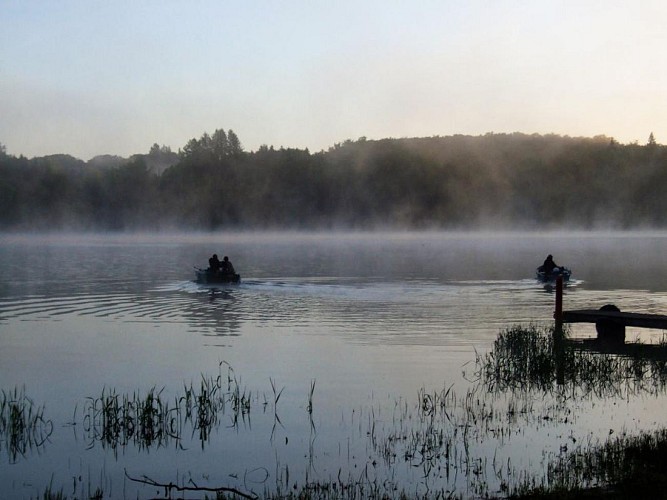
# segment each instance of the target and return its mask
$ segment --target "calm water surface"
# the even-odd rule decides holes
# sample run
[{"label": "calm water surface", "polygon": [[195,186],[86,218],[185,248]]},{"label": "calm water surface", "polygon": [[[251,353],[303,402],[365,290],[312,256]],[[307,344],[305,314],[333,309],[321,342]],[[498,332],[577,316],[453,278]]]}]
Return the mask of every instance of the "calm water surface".
[{"label": "calm water surface", "polygon": [[[157,490],[127,478],[146,476],[159,483],[233,487],[256,493],[315,480],[329,481],[341,476],[395,481],[403,490],[419,492],[432,487],[471,496],[476,494],[462,457],[455,475],[432,468],[443,464],[385,453],[392,434],[413,432],[420,391],[464,395],[472,389],[476,356],[488,352],[501,329],[514,325],[550,325],[555,295],[534,281],[534,270],[548,253],[572,269],[574,279],[565,292],[565,309],[596,308],[611,301],[623,310],[658,313],[667,312],[667,234],[523,234],[382,233],[376,234],[227,233],[212,235],[62,236],[2,236],[0,243],[0,389],[8,393],[20,388],[45,413],[39,436],[17,453],[7,434],[0,436],[0,480],[4,498],[40,497],[47,486],[70,496],[101,488],[107,498],[150,498]],[[501,491],[498,469],[541,472],[548,457],[573,443],[600,439],[612,432],[634,432],[664,425],[663,395],[622,394],[616,399],[572,401],[563,417],[505,424],[502,432],[481,431],[466,449],[466,467],[483,468],[485,487],[494,494]],[[165,437],[110,436],[100,431],[90,405],[107,390],[127,399],[155,388],[174,407],[189,387],[219,376],[225,389],[246,397],[248,411],[225,407],[205,433],[189,420]],[[239,286],[204,287],[193,283],[195,266],[204,267],[213,252],[230,257],[243,280]],[[655,343],[663,332],[628,330],[627,338]],[[530,404],[538,418],[550,415],[548,397]],[[576,324],[576,336],[594,336],[594,327]]]}]

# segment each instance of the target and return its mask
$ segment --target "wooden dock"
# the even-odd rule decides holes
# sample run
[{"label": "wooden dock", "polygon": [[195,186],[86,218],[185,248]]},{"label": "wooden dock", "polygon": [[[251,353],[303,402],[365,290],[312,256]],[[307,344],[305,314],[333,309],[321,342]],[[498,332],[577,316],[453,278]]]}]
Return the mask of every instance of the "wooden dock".
[{"label": "wooden dock", "polygon": [[606,321],[615,324],[631,327],[658,329],[662,329],[667,330],[667,315],[650,314],[612,311],[594,310],[574,310],[570,311],[562,311],[562,321],[565,323],[597,323],[601,321]]},{"label": "wooden dock", "polygon": [[[661,363],[667,362],[667,349],[663,343],[655,344],[645,344],[639,341],[626,343],[625,334],[626,327],[632,327],[667,330],[667,315],[624,312],[620,311],[615,305],[609,304],[603,305],[601,309],[591,309],[563,311],[563,280],[559,278],[556,284],[556,299],[554,315],[555,327],[553,331],[554,353],[556,364],[556,380],[559,385],[565,385],[565,368],[564,355],[566,346],[570,349],[589,351],[604,355],[611,355],[629,357],[635,359],[649,360]],[[580,339],[564,336],[563,323],[593,323],[597,332],[596,338],[586,338]]]},{"label": "wooden dock", "polygon": [[557,325],[565,323],[594,323],[598,332],[598,336],[609,337],[607,336],[623,339],[625,334],[624,327],[632,327],[667,330],[667,315],[626,312],[619,311],[614,305],[607,305],[597,310],[592,309],[563,311],[563,278],[559,277],[556,284],[556,303],[554,315]]}]

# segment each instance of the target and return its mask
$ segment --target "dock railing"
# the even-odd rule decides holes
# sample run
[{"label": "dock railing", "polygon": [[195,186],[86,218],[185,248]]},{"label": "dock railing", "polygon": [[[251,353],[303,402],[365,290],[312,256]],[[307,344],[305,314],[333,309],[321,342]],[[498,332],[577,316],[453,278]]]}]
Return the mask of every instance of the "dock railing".
[{"label": "dock railing", "polygon": [[624,327],[634,327],[667,330],[667,315],[627,312],[620,311],[615,305],[609,304],[604,305],[599,309],[590,309],[563,311],[563,282],[562,277],[558,277],[556,284],[556,296],[554,316],[557,333],[562,334],[562,323],[595,323],[598,331],[598,336],[604,336],[606,331],[615,336],[624,335]]}]

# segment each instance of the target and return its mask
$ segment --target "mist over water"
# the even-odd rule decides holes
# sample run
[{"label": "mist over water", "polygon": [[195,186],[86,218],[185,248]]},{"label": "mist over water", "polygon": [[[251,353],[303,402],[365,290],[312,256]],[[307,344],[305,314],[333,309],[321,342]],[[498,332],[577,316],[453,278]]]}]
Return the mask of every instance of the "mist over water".
[{"label": "mist over water", "polygon": [[[44,407],[55,428],[47,443],[14,461],[3,453],[0,463],[0,482],[12,485],[14,498],[42,493],[54,474],[56,484],[66,484],[69,476],[89,470],[117,489],[125,484],[123,470],[171,480],[184,471],[225,483],[262,467],[272,472],[287,463],[295,478],[309,474],[326,479],[342,468],[363,466],[365,430],[351,440],[355,461],[339,450],[351,437],[340,430],[354,428],[351,415],[367,414],[369,406],[388,420],[397,400],[412,401],[420,389],[437,390],[451,386],[464,393],[471,382],[461,372],[469,371],[477,353],[488,352],[501,329],[518,324],[551,324],[555,295],[534,280],[534,271],[548,253],[573,270],[573,279],[565,291],[565,309],[596,308],[610,301],[626,311],[664,313],[667,309],[667,235],[662,233],[385,233],[252,233],[124,235],[6,235],[0,244],[0,390],[24,386],[30,397]],[[180,443],[149,450],[127,445],[121,453],[77,435],[82,430],[81,413],[87,397],[98,397],[104,387],[128,393],[162,387],[167,398],[177,397],[184,384],[219,374],[221,362],[242,380],[241,385],[261,400],[271,394],[270,379],[285,389],[278,407],[282,424],[273,435],[271,415],[258,409],[249,414],[251,420],[231,431],[223,424],[204,447],[194,435]],[[559,446],[555,434],[571,431],[582,437],[604,435],[610,425],[640,428],[655,419],[660,402],[638,404],[627,398],[611,423],[602,403],[580,404],[585,410],[543,442],[546,448]],[[243,278],[239,286],[202,286],[194,283],[194,267],[206,267],[209,255],[228,255]],[[519,438],[503,446],[503,451],[520,465],[525,450]],[[315,381],[313,421],[317,436],[314,450],[307,406],[311,382]],[[657,341],[662,332],[629,330],[628,337],[640,336],[647,342]],[[593,325],[576,325],[577,336],[594,336]],[[407,488],[420,478],[406,471],[398,473]],[[127,497],[142,488],[132,484]]]}]

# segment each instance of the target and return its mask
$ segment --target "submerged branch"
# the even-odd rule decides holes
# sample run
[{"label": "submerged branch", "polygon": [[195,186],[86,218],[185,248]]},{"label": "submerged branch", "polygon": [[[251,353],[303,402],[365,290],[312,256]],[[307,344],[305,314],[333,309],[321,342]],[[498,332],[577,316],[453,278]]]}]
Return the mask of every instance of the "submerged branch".
[{"label": "submerged branch", "polygon": [[146,476],[142,476],[142,478],[134,478],[130,476],[126,469],[124,472],[126,477],[131,481],[151,486],[164,488],[165,492],[165,497],[169,495],[171,491],[176,491],[180,492],[189,491],[210,492],[214,493],[223,492],[232,493],[246,499],[256,500],[258,497],[257,495],[245,493],[235,488],[229,487],[215,487],[181,486],[171,483],[160,483]]}]

